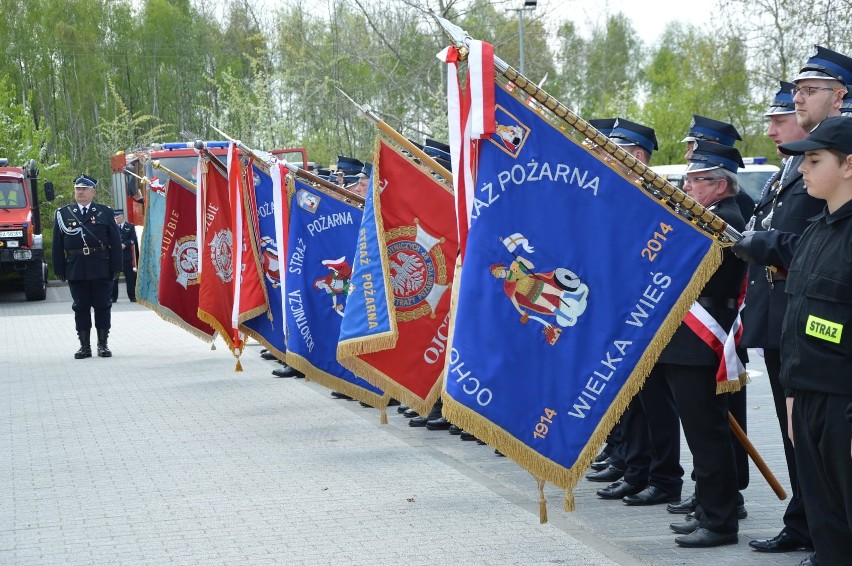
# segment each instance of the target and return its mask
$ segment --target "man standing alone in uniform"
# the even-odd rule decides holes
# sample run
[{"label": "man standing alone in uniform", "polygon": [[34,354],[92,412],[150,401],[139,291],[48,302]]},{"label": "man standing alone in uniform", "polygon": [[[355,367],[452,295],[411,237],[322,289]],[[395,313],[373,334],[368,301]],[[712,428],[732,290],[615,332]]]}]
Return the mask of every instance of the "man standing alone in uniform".
[{"label": "man standing alone in uniform", "polygon": [[59,279],[68,283],[72,298],[72,306],[75,316],[75,324],[81,347],[74,355],[76,360],[91,357],[90,335],[92,326],[91,311],[94,310],[95,327],[97,332],[97,352],[99,357],[108,357],[112,355],[106,343],[110,327],[111,297],[114,276],[121,270],[122,261],[120,237],[111,207],[93,201],[96,192],[97,180],[82,174],[74,182],[75,203],[58,208],[55,214],[53,233],[52,256],[54,272]]},{"label": "man standing alone in uniform", "polygon": [[[135,288],[136,286],[136,267],[138,260],[138,241],[134,225],[124,220],[124,215],[122,210],[115,210],[115,222],[118,228],[121,241],[122,257],[122,268],[125,278],[128,298],[132,302],[136,302]],[[118,293],[119,283],[117,278],[112,290],[112,303],[118,301]]]}]

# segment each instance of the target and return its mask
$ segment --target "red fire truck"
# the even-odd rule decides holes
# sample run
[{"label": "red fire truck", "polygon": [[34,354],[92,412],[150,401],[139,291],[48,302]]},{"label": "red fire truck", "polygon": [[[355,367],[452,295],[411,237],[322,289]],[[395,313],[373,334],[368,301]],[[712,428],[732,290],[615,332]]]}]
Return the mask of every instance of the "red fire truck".
[{"label": "red fire truck", "polygon": [[[8,276],[22,279],[27,301],[45,300],[46,290],[48,269],[45,255],[39,206],[38,173],[34,159],[20,167],[9,167],[7,159],[0,159],[0,274],[4,279]],[[44,186],[45,199],[49,201],[54,200],[54,186],[48,181]]]}]

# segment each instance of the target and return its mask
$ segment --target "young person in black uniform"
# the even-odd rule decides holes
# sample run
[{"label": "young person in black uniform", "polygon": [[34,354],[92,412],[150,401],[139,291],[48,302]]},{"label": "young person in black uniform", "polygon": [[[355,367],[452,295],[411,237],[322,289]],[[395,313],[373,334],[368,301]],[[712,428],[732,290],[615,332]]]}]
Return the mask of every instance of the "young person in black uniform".
[{"label": "young person in black uniform", "polygon": [[[748,542],[752,548],[761,552],[786,552],[811,547],[811,539],[797,475],[793,446],[787,435],[787,416],[784,392],[779,379],[781,360],[780,344],[781,324],[787,304],[785,273],[777,268],[751,264],[749,270],[745,308],[743,312],[743,333],[741,345],[753,348],[762,348],[782,438],[792,494],[783,518],[784,526],[779,534],[769,539],[756,539]],[[782,169],[772,177],[755,209],[747,228],[756,231],[773,230],[801,234],[813,216],[824,206],[824,202],[807,195],[801,174],[797,170],[802,158],[787,156],[779,151],[782,161]],[[796,120],[791,83],[781,82],[781,87],[766,114],[770,121],[767,134],[778,145],[804,139],[807,135]]]},{"label": "young person in black uniform", "polygon": [[114,278],[121,269],[122,261],[120,239],[112,208],[93,201],[96,192],[97,180],[82,174],[74,182],[75,203],[56,209],[53,229],[52,258],[54,273],[62,281],[68,281],[75,318],[75,325],[81,347],[74,355],[75,359],[92,357],[90,338],[92,323],[91,312],[94,311],[94,323],[97,333],[97,353],[99,357],[108,357],[112,355],[107,343],[111,319],[111,295]]},{"label": "young person in black uniform", "polygon": [[[692,453],[696,480],[696,509],[694,517],[689,515],[684,523],[673,523],[670,528],[683,535],[674,539],[678,545],[686,547],[709,547],[736,543],[738,539],[737,494],[737,475],[728,422],[728,395],[717,393],[716,375],[720,362],[717,353],[686,325],[682,324],[662,353],[658,361],[672,390],[687,442]],[[743,163],[738,150],[717,143],[699,140],[690,159],[684,188],[691,197],[717,215],[736,230],[743,230],[745,223],[734,196],[738,190],[736,173]],[[726,249],[722,264],[703,289],[697,302],[712,316],[724,332],[729,332],[737,314],[737,301],[746,272],[746,264]]]},{"label": "young person in black uniform", "polygon": [[852,459],[848,456],[852,437],[846,414],[852,399],[852,334],[848,331],[852,321],[852,117],[836,116],[826,118],[804,140],[781,145],[780,150],[792,155],[805,154],[799,167],[810,195],[825,200],[825,208],[812,221],[801,235],[777,232],[772,239],[765,231],[749,234],[739,246],[739,253],[758,262],[789,266],[786,287],[789,300],[781,332],[781,381],[786,394],[790,438],[793,442],[801,492],[816,553],[801,564],[852,565]]},{"label": "young person in black uniform", "polygon": [[[118,228],[121,241],[122,255],[122,272],[124,273],[128,298],[132,302],[136,302],[136,279],[137,277],[136,268],[139,258],[139,246],[134,224],[125,221],[123,210],[118,209],[114,211],[115,217],[115,222]],[[112,291],[112,303],[117,302],[118,298],[119,282],[116,278]]]}]

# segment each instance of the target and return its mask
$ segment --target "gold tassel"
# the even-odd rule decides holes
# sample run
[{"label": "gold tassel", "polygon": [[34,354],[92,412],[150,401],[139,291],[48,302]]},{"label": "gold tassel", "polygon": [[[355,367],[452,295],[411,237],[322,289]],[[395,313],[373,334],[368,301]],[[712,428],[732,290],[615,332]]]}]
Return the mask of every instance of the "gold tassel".
[{"label": "gold tassel", "polygon": [[573,491],[570,489],[566,490],[564,502],[564,510],[567,512],[573,512],[575,509],[575,503]]},{"label": "gold tassel", "polygon": [[382,408],[380,416],[380,424],[384,425],[388,424],[388,418],[386,408]]},{"label": "gold tassel", "polygon": [[544,524],[548,522],[547,511],[547,507],[546,500],[544,492],[544,479],[536,479],[539,492],[539,502],[540,524]]},{"label": "gold tassel", "polygon": [[243,372],[243,370],[239,357],[237,357],[236,360],[235,372]]}]

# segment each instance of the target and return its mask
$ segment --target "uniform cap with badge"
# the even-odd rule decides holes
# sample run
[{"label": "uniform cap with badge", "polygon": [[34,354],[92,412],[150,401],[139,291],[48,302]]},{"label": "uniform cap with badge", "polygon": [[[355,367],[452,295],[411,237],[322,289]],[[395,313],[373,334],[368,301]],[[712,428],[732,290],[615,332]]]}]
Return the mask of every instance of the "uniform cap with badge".
[{"label": "uniform cap with badge", "polygon": [[93,189],[97,187],[98,181],[91,177],[84,174],[80,174],[74,181],[74,187],[89,188]]},{"label": "uniform cap with badge", "polygon": [[801,80],[810,79],[838,81],[845,85],[852,82],[852,58],[827,48],[815,44],[815,51],[792,82],[795,83]]},{"label": "uniform cap with badge", "polygon": [[692,142],[700,140],[707,140],[719,143],[728,146],[733,146],[735,142],[742,139],[739,133],[735,127],[728,123],[698,115],[694,115],[687,135],[681,142]]},{"label": "uniform cap with badge", "polygon": [[658,149],[657,141],[654,130],[652,128],[621,118],[616,118],[613,127],[612,131],[609,136],[617,145],[624,146],[636,145],[642,148],[649,154]]}]

